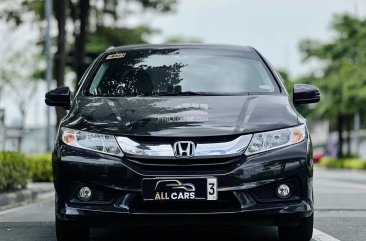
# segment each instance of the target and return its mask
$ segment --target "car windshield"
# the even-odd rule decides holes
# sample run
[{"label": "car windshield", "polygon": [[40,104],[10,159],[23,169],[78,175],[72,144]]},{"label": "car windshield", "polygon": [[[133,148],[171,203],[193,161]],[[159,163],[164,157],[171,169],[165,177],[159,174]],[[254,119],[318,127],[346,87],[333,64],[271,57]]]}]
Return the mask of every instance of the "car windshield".
[{"label": "car windshield", "polygon": [[88,88],[89,94],[95,96],[128,96],[181,95],[236,95],[254,93],[269,93],[278,92],[279,90],[267,68],[259,58],[249,51],[208,51],[189,49],[162,49],[158,50],[140,50],[112,53],[107,55],[94,76]]}]

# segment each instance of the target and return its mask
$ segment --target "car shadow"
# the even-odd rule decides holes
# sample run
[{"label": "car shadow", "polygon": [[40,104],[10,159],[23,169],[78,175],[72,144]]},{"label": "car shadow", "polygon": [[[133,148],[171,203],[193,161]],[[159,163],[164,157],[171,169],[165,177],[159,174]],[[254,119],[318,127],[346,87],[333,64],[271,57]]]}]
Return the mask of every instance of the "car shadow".
[{"label": "car shadow", "polygon": [[115,228],[111,229],[91,229],[91,241],[103,240],[104,241],[146,241],[152,240],[167,241],[175,240],[176,241],[201,240],[216,241],[227,241],[231,240],[244,241],[271,241],[278,240],[277,227],[264,227],[252,226],[238,227],[194,226],[188,226],[184,227],[169,227],[147,228],[129,228],[119,229]]}]

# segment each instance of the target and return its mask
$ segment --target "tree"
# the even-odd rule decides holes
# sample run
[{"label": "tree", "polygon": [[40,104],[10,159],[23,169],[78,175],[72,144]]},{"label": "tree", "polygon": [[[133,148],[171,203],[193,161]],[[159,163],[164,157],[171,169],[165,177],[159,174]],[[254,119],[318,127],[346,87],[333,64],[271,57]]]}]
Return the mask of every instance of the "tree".
[{"label": "tree", "polygon": [[[53,5],[55,9],[53,9],[57,24],[58,31],[57,40],[57,51],[54,59],[55,65],[54,63],[56,86],[58,87],[65,86],[65,78],[66,56],[67,56],[66,49],[66,21],[67,19],[66,12],[68,1],[66,0],[55,0]],[[60,121],[66,114],[66,110],[60,107],[56,107],[56,114],[57,126]]]},{"label": "tree", "polygon": [[288,93],[291,95],[293,91],[293,87],[295,83],[294,82],[292,79],[291,81],[289,75],[287,71],[283,70],[279,69],[281,70],[278,70],[279,73],[282,78],[283,82]]},{"label": "tree", "polygon": [[202,42],[199,38],[191,37],[192,38],[179,35],[175,35],[177,36],[172,36],[168,37],[165,41],[165,43],[170,44],[189,43],[202,43]]},{"label": "tree", "polygon": [[[76,84],[80,79],[83,73],[90,61],[86,61],[87,55],[96,53],[87,53],[88,49],[102,49],[101,46],[106,46],[127,44],[145,42],[144,35],[153,33],[147,26],[141,26],[134,29],[125,27],[120,22],[128,16],[134,15],[138,15],[147,11],[152,11],[162,13],[173,10],[178,0],[127,0],[123,1],[111,0],[53,0],[54,12],[58,28],[57,43],[57,49],[55,57],[55,77],[57,86],[65,86],[65,68],[68,61],[70,66],[74,71],[76,75]],[[6,0],[1,3],[4,7],[0,8],[3,12],[3,16],[7,21],[18,25],[25,21],[24,12],[33,12],[37,18],[39,24],[44,18],[44,10],[43,1],[35,0]],[[71,36],[74,41],[68,42],[66,27],[67,23],[72,26]],[[62,108],[57,108],[57,124],[66,113]],[[71,56],[66,52],[68,47],[73,54]],[[108,33],[108,34],[100,38],[100,33]],[[103,43],[94,41],[97,37]],[[90,46],[89,45],[89,37],[91,37]],[[125,35],[120,34],[125,33]]]},{"label": "tree", "polygon": [[305,56],[304,60],[315,59],[324,64],[321,73],[316,78],[313,74],[309,81],[319,87],[323,97],[319,107],[315,112],[315,115],[326,117],[332,122],[335,122],[338,134],[338,157],[344,157],[343,146],[343,132],[345,127],[348,133],[347,138],[348,155],[350,155],[350,138],[351,122],[354,115],[364,111],[364,104],[366,100],[366,71],[364,67],[366,64],[366,20],[357,18],[349,15],[341,15],[334,18],[331,25],[336,35],[332,41],[324,43],[314,40],[305,40],[301,42],[300,49]]},{"label": "tree", "polygon": [[133,28],[125,27],[113,27],[97,26],[95,30],[91,33],[89,33],[88,38],[86,44],[86,52],[89,57],[93,57],[97,56],[108,48],[112,46],[116,46],[132,44],[144,44],[148,42],[146,37],[159,32],[158,30],[154,30],[147,26],[142,25]]},{"label": "tree", "polygon": [[34,51],[31,51],[27,49],[22,49],[9,53],[3,57],[0,67],[0,79],[2,80],[3,90],[14,102],[17,106],[20,114],[20,119],[19,128],[21,133],[19,140],[18,151],[21,151],[23,136],[24,136],[25,120],[27,116],[28,105],[31,99],[32,99],[37,88],[37,83],[40,79],[40,75],[42,67],[38,50]]},{"label": "tree", "polygon": [[[294,86],[296,83],[307,84],[311,84],[314,78],[312,75],[306,76],[296,79],[291,79],[287,71],[279,69],[278,71],[281,76],[282,79],[285,87],[289,95],[292,96],[293,94],[293,90]],[[301,106],[296,106],[296,110],[302,115],[307,117],[309,119],[313,117],[317,117],[318,116],[312,115],[313,111],[313,107],[312,109],[311,106],[307,105],[299,105]]]}]

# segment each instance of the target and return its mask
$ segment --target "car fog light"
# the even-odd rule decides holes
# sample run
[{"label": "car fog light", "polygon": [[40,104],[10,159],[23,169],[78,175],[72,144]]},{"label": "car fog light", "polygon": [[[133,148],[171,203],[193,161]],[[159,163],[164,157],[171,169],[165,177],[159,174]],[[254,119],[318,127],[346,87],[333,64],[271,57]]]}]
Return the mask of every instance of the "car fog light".
[{"label": "car fog light", "polygon": [[88,187],[84,187],[80,188],[79,192],[78,197],[81,201],[89,201],[92,197],[92,192],[90,188]]},{"label": "car fog light", "polygon": [[290,196],[290,191],[291,191],[289,186],[285,184],[281,184],[277,189],[277,195],[281,198],[286,198]]}]

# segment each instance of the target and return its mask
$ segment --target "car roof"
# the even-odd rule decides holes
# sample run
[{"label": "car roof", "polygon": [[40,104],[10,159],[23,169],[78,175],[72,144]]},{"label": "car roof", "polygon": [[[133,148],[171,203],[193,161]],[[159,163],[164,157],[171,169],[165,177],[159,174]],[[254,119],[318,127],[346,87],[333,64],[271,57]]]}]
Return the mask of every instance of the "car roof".
[{"label": "car roof", "polygon": [[155,49],[167,49],[171,48],[188,49],[216,49],[227,50],[248,51],[254,51],[253,47],[247,46],[230,45],[220,44],[138,44],[136,45],[130,45],[115,47],[111,47],[106,50],[105,53],[117,52],[121,51],[134,50]]}]

